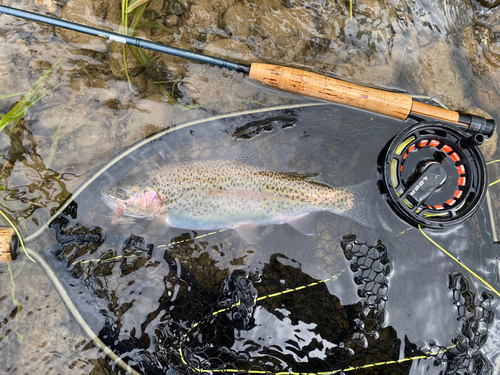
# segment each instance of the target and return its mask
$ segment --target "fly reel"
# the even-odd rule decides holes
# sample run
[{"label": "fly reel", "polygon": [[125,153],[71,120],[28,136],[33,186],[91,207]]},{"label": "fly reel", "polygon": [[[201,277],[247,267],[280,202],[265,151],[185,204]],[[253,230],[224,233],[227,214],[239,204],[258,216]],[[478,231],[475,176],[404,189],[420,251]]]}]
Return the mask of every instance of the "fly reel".
[{"label": "fly reel", "polygon": [[420,225],[433,228],[446,228],[460,223],[471,217],[483,202],[486,191],[487,172],[482,154],[478,147],[484,140],[484,135],[476,134],[471,136],[452,126],[437,122],[418,123],[402,131],[389,143],[381,157],[382,183],[391,207],[404,220],[414,226]]}]

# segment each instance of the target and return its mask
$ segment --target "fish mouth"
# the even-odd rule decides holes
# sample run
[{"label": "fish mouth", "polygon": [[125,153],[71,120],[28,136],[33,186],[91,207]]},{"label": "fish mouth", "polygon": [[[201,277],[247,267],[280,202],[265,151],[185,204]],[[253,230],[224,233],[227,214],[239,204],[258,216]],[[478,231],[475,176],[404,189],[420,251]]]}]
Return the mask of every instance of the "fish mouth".
[{"label": "fish mouth", "polygon": [[126,207],[118,201],[102,191],[101,192],[101,197],[103,202],[111,209],[116,213],[120,213],[126,210]]}]

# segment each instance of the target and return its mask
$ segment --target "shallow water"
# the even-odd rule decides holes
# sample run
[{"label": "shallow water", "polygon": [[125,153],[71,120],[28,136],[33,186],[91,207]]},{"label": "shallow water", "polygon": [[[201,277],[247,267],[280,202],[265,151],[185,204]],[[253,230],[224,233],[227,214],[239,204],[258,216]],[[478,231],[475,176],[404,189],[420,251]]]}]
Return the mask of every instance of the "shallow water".
[{"label": "shallow water", "polygon": [[[487,288],[392,213],[381,195],[372,200],[380,226],[374,230],[330,214],[318,214],[315,236],[306,238],[285,225],[261,229],[263,244],[251,247],[231,231],[209,235],[177,229],[171,231],[167,240],[148,235],[146,222],[111,224],[112,214],[99,198],[100,187],[121,176],[148,157],[158,154],[168,162],[210,157],[228,158],[244,144],[251,144],[267,169],[303,173],[317,172],[332,186],[347,186],[377,177],[376,157],[386,142],[407,124],[332,105],[269,112],[222,119],[178,130],[145,146],[109,169],[77,197],[77,218],[70,218],[64,231],[100,227],[107,238],[103,244],[57,246],[53,228],[32,244],[52,266],[90,325],[102,339],[138,367],[185,372],[191,368],[214,369],[224,364],[230,368],[312,372],[337,370],[390,359],[397,360],[440,347],[450,346],[459,336],[474,341],[485,328],[491,333],[485,343],[452,355],[462,359],[478,350],[492,363],[498,362],[498,319],[490,325],[479,320],[483,307],[458,308],[466,296],[478,306]],[[41,228],[60,203],[96,172],[101,165],[138,140],[169,126],[227,113],[315,101],[264,88],[241,75],[198,64],[156,56],[144,74],[128,55],[135,94],[118,66],[122,57],[109,58],[107,42],[0,15],[2,95],[25,91],[62,55],[67,55],[48,81],[62,83],[29,110],[13,132],[3,131],[2,207],[28,235]],[[324,1],[280,2],[189,1],[181,16],[166,15],[177,2],[151,1],[144,18],[171,27],[173,34],[141,27],[139,36],[244,62],[266,61],[309,69],[369,85],[440,97],[451,108],[472,111],[481,109],[498,118],[498,33],[500,29],[500,10],[489,10],[473,2],[354,1],[352,22],[345,3]],[[11,266],[15,282],[5,264],[0,267],[1,360],[5,373],[108,373],[116,371],[91,343],[69,313],[40,268],[23,256]],[[437,242],[499,290],[497,251],[484,245],[492,241],[485,207],[472,219],[458,228],[431,235]],[[339,243],[348,232],[372,246],[380,238],[387,249],[390,270],[379,293],[383,298],[371,309],[373,315],[362,315],[368,301],[358,290],[374,286],[356,284],[353,263],[365,261],[362,256],[347,260]],[[260,297],[337,276],[316,289],[292,292],[278,300],[268,299],[216,318],[210,315],[250,288],[230,289],[231,270],[242,269]],[[105,2],[72,0],[55,12],[66,19],[117,30],[119,19],[118,5]],[[406,373],[437,373],[448,366],[444,361],[416,360],[375,370],[385,374],[393,369]],[[153,82],[181,78],[174,91],[175,106]],[[151,254],[124,244],[133,234],[156,246]],[[470,287],[453,294],[449,277],[461,271]],[[484,151],[487,161],[500,159],[496,144],[491,140]],[[3,4],[40,12],[34,3],[3,0]],[[105,266],[88,260],[127,255]],[[0,113],[6,113],[17,98],[0,100]],[[473,335],[464,328],[467,319],[480,327]],[[499,178],[498,166],[489,165],[491,183]],[[489,189],[498,213],[498,184]],[[189,365],[182,364],[178,348],[183,346]],[[192,324],[203,321],[198,332],[188,330]],[[498,315],[497,297],[492,307]],[[181,274],[185,268],[194,279]],[[173,70],[165,74],[165,63]]]}]

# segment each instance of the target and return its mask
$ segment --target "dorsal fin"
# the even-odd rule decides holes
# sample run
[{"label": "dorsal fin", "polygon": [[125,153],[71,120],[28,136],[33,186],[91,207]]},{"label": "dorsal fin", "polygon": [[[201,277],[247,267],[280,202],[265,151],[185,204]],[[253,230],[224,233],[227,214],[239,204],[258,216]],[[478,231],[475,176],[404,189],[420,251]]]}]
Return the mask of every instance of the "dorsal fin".
[{"label": "dorsal fin", "polygon": [[296,176],[308,181],[313,182],[324,184],[325,183],[323,177],[318,173],[301,173],[289,172],[285,172],[288,174]]}]

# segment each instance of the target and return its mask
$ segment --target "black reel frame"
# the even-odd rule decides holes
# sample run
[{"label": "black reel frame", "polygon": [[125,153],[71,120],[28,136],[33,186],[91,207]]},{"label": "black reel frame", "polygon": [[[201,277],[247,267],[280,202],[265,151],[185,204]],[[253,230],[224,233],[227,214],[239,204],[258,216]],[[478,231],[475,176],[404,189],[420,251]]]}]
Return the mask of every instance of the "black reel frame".
[{"label": "black reel frame", "polygon": [[392,209],[404,220],[414,226],[421,226],[439,229],[458,225],[471,217],[481,205],[485,197],[487,186],[487,171],[484,158],[478,147],[485,139],[481,134],[470,135],[451,125],[435,121],[424,121],[408,127],[395,136],[383,150],[379,159],[379,164],[384,192]]}]

